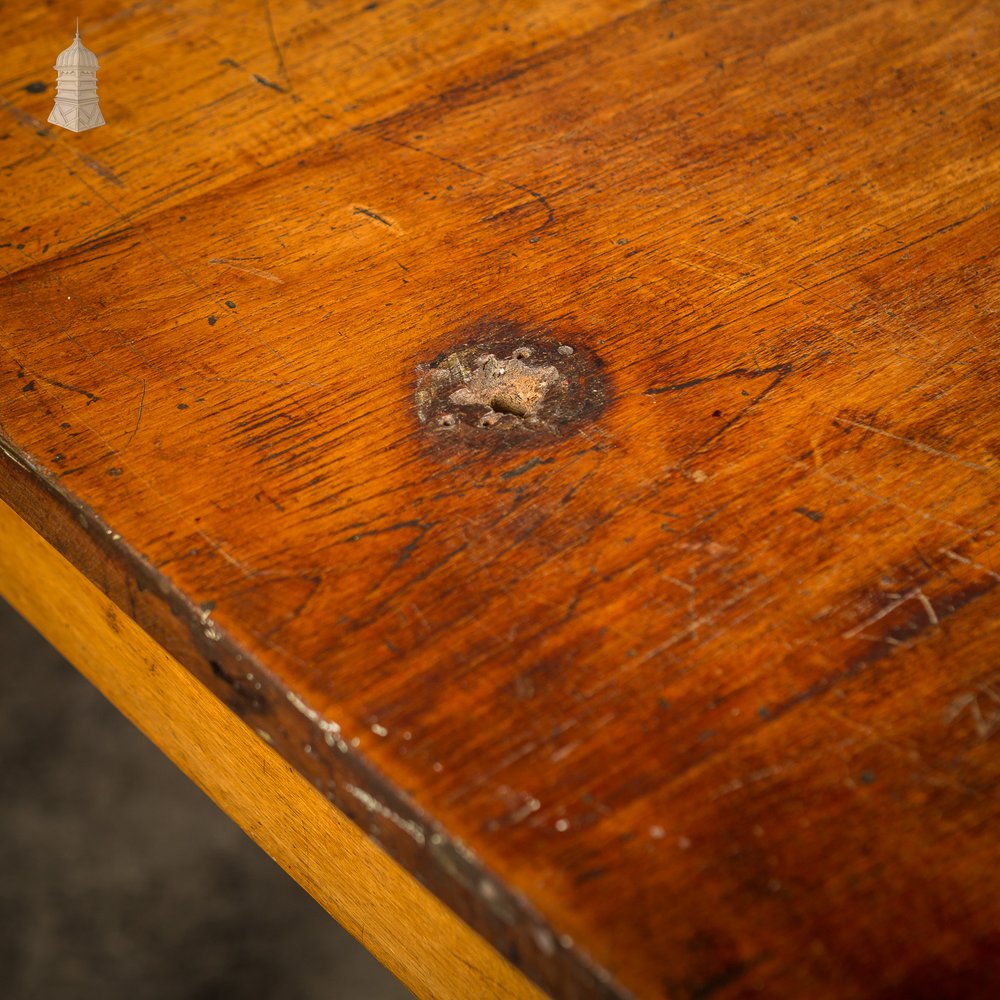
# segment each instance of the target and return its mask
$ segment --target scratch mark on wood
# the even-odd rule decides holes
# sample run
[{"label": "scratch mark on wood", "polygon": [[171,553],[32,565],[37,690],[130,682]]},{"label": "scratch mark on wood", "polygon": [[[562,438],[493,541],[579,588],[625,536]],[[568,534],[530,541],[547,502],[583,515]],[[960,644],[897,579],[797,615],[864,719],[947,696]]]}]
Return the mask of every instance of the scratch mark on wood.
[{"label": "scratch mark on wood", "polygon": [[[976,733],[980,741],[986,741],[1000,730],[1000,694],[992,687],[993,681],[978,685],[976,689],[965,693],[952,701],[945,713],[945,721],[948,726],[954,723],[959,716],[966,712],[970,715]],[[987,700],[987,710],[985,714],[980,703],[981,696]]]},{"label": "scratch mark on wood", "polygon": [[[292,87],[283,56],[282,50],[278,42],[274,29],[269,0],[260,0],[260,5],[264,18],[271,46],[277,61],[278,74],[291,92]],[[258,77],[259,83],[263,81]]]},{"label": "scratch mark on wood", "polygon": [[122,447],[121,452],[129,447],[137,434],[143,415],[143,410],[147,387],[147,382],[142,379],[140,396],[137,409],[135,423],[125,443]]},{"label": "scratch mark on wood", "polygon": [[251,579],[258,575],[257,571],[236,559],[236,558],[227,553],[220,542],[203,531],[198,530],[197,534],[211,547],[212,551],[220,555],[223,559],[236,568],[248,579]]},{"label": "scratch mark on wood", "polygon": [[105,166],[95,159],[78,152],[75,153],[76,157],[80,162],[103,178],[119,187],[125,187],[124,183],[112,170]]},{"label": "scratch mark on wood", "polygon": [[742,778],[737,777],[710,793],[710,799],[715,800],[740,790],[747,786],[767,779],[773,776],[784,772],[794,765],[782,764],[770,765],[751,772]]},{"label": "scratch mark on wood", "polygon": [[644,391],[643,395],[657,395],[669,392],[676,392],[692,387],[729,378],[754,379],[770,375],[774,376],[769,383],[757,394],[747,399],[746,403],[734,416],[723,422],[702,441],[684,456],[684,462],[689,461],[705,451],[709,445],[749,415],[757,404],[763,401],[794,370],[790,362],[781,362],[765,368],[738,368],[707,376],[699,377],[682,382],[649,388]]},{"label": "scratch mark on wood", "polygon": [[[837,476],[824,469],[817,469],[814,471],[825,479],[854,493],[869,497],[891,507],[897,507],[925,520],[930,522],[957,530],[967,536],[975,536],[975,532],[967,526],[932,515],[923,510],[904,503],[896,499],[887,497],[849,478]],[[794,463],[805,467],[806,463]]]},{"label": "scratch mark on wood", "polygon": [[776,705],[760,710],[758,714],[770,723],[801,705],[823,695],[858,676],[873,664],[892,655],[894,651],[943,619],[952,617],[981,597],[995,590],[995,583],[979,581],[942,596],[934,612],[936,622],[921,623],[912,619],[889,631],[883,636],[863,635],[860,630],[883,617],[907,600],[917,598],[918,587],[897,598],[887,607],[843,636],[855,634],[873,643],[869,651],[832,673],[821,676],[803,689]]},{"label": "scratch mark on wood", "polygon": [[[3,98],[0,98],[0,105],[19,123],[34,130],[38,136],[46,137],[50,134],[46,124]],[[95,159],[73,149],[74,157],[82,164],[106,180],[120,187],[125,187],[124,183],[115,173]]]},{"label": "scratch mark on wood", "polygon": [[356,206],[353,209],[354,213],[363,215],[391,229],[396,229],[395,225],[380,215],[364,207]]},{"label": "scratch mark on wood", "polygon": [[[203,293],[208,294],[208,289],[200,283],[188,269],[182,265],[146,232],[133,222],[129,214],[124,213],[98,190],[88,183],[85,177],[80,176],[81,183],[128,227],[159,254],[178,272],[199,289]],[[256,340],[263,348],[286,364],[288,360],[283,354],[270,346],[260,334],[240,320],[236,318],[237,325]]]},{"label": "scratch mark on wood", "polygon": [[979,463],[970,461],[946,451],[941,450],[904,436],[898,435],[877,427],[843,417],[836,417],[837,422],[848,424],[900,442],[910,447],[951,461],[973,470],[983,472],[990,472],[989,468]]},{"label": "scratch mark on wood", "polygon": [[[539,192],[518,183],[495,177],[424,148],[372,132],[373,137],[380,141],[426,155],[466,172],[495,183],[500,183],[528,194],[538,202],[545,210],[548,218],[537,229],[544,229],[554,221],[555,213],[547,198]],[[358,126],[353,131],[367,132],[367,126]]]},{"label": "scratch mark on wood", "polygon": [[644,391],[644,395],[657,395],[662,393],[679,391],[702,384],[721,380],[725,378],[743,378],[752,379],[771,374],[787,375],[791,370],[792,366],[788,363],[781,363],[764,368],[739,368],[724,372],[707,376],[699,377],[682,382],[649,388]]},{"label": "scratch mark on wood", "polygon": [[86,405],[90,405],[95,402],[99,401],[100,397],[84,389],[42,376],[38,374],[37,378],[41,381],[58,388],[84,395],[88,401]]},{"label": "scratch mark on wood", "polygon": [[885,617],[905,602],[914,599],[918,600],[924,608],[927,614],[929,623],[936,626],[939,622],[938,618],[929,600],[920,587],[916,587],[893,599],[885,606],[859,624],[843,633],[842,638],[852,638],[859,635],[869,626]]},{"label": "scratch mark on wood", "polygon": [[950,550],[942,549],[938,549],[939,553],[951,559],[979,570],[994,580],[1000,581],[1000,574],[981,564],[960,555]]},{"label": "scratch mark on wood", "polygon": [[266,87],[274,90],[280,93],[284,94],[289,92],[285,88],[276,83],[269,81],[255,72],[253,76],[256,82]]},{"label": "scratch mark on wood", "polygon": [[921,589],[914,595],[924,609],[927,615],[929,624],[935,626],[939,624],[939,619],[930,601]]},{"label": "scratch mark on wood", "polygon": [[507,480],[521,475],[540,465],[553,463],[554,459],[545,459],[535,456],[518,466],[500,473],[500,479]]},{"label": "scratch mark on wood", "polygon": [[0,98],[0,105],[20,124],[32,129],[38,134],[42,136],[49,136],[49,131],[45,124],[30,114],[3,98]]},{"label": "scratch mark on wood", "polygon": [[822,513],[810,509],[805,507],[796,507],[793,511],[815,522],[822,521],[823,517]]},{"label": "scratch mark on wood", "polygon": [[215,265],[224,265],[265,279],[275,283],[284,283],[283,279],[267,271],[242,264],[235,263],[235,259],[211,258],[208,263]]}]

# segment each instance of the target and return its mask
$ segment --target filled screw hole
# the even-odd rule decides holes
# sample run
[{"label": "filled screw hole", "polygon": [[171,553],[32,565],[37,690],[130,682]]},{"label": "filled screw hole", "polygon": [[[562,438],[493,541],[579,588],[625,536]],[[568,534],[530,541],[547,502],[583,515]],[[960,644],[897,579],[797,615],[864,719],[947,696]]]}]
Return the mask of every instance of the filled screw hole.
[{"label": "filled screw hole", "polygon": [[[448,375],[438,376],[451,379],[457,372],[463,383],[448,395],[449,403],[458,406],[471,406],[486,407],[489,411],[477,419],[480,427],[491,427],[506,418],[528,421],[536,417],[550,387],[559,381],[559,372],[550,365],[534,365],[525,359],[533,354],[531,347],[522,345],[513,349],[509,357],[505,358],[490,354],[481,354],[476,357],[472,367],[467,370],[457,358]],[[517,422],[506,419],[507,425]]]},{"label": "filled screw hole", "polygon": [[562,424],[598,413],[606,401],[603,385],[587,352],[577,351],[568,344],[543,336],[529,342],[521,331],[510,325],[491,328],[489,340],[466,343],[417,367],[419,378],[414,396],[419,420],[453,441],[451,446],[478,444],[486,448],[511,446],[545,432],[556,433]]}]

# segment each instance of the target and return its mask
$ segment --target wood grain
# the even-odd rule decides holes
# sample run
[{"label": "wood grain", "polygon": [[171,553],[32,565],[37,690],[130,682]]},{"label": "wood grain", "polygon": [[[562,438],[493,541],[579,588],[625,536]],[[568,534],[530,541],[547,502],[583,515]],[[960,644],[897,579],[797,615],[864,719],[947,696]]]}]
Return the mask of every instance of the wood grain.
[{"label": "wood grain", "polygon": [[[74,137],[36,128],[52,97],[25,89],[44,75],[62,12],[42,7],[12,19],[13,75],[3,86],[0,325],[4,497],[149,633],[458,914],[554,997],[992,996],[1000,986],[995,822],[1000,720],[997,595],[997,90],[1000,19],[989,5],[946,2],[505,5],[180,3],[119,16],[99,2],[87,44],[99,53],[106,128]],[[601,400],[535,429],[509,416],[492,428],[420,423],[418,392],[441,366],[518,341],[558,365],[557,345],[575,350],[558,374]]]},{"label": "wood grain", "polygon": [[541,993],[379,848],[270,747],[232,713],[7,506],[0,501],[0,593],[30,621],[46,631],[57,648],[322,905],[420,997],[455,998],[494,996],[522,1000],[541,1000]]}]

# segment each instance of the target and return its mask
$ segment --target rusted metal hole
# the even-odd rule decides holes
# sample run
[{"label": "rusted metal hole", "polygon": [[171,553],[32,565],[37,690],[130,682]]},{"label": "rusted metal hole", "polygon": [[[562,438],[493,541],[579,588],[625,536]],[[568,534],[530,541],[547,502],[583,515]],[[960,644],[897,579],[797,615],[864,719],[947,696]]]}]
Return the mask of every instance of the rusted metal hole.
[{"label": "rusted metal hole", "polygon": [[490,336],[457,345],[429,362],[417,366],[416,411],[420,422],[434,433],[446,433],[451,440],[484,445],[506,447],[542,434],[558,434],[564,426],[595,417],[607,402],[607,393],[600,362],[586,347],[570,347],[564,339],[556,340],[544,334],[529,335],[524,329],[508,323],[492,323],[477,331]]}]

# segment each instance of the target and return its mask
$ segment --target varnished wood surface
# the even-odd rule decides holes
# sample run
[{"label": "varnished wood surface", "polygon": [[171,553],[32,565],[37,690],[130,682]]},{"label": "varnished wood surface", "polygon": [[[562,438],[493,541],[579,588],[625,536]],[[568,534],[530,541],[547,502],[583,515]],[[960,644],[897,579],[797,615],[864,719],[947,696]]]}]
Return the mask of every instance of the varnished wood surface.
[{"label": "varnished wood surface", "polygon": [[420,997],[465,1000],[470,997],[496,996],[513,1000],[543,1000],[540,992],[397,864],[225,706],[9,508],[0,501],[0,535],[7,543],[0,550],[0,593],[37,627],[44,629],[60,650],[301,885]]},{"label": "varnished wood surface", "polygon": [[[56,4],[8,16],[0,137],[0,421],[4,443],[3,496],[154,637],[447,904],[554,996],[988,997],[998,990],[997,733],[1000,729],[996,547],[998,14],[975,3],[519,4],[178,3],[169,6],[95,4],[84,38],[99,53],[105,128],[75,136],[43,127],[66,13]],[[567,344],[595,401],[562,425],[445,430],[419,423],[416,394],[454,349],[515,339],[545,353]]]}]

